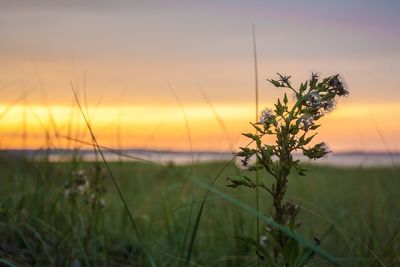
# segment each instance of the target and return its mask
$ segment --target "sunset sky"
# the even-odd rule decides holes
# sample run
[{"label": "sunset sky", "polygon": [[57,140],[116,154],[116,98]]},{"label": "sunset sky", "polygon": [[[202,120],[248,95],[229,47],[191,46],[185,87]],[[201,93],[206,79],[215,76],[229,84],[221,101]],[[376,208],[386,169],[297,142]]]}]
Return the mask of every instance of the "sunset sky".
[{"label": "sunset sky", "polygon": [[[255,24],[256,29],[259,67],[260,108],[270,106],[284,92],[267,83],[265,79],[276,77],[276,72],[292,75],[294,85],[309,78],[312,71],[319,71],[323,77],[341,72],[348,85],[351,95],[339,102],[336,110],[324,118],[318,139],[327,142],[334,151],[360,150],[365,151],[400,151],[400,15],[400,1],[344,1],[276,1],[111,1],[101,0],[25,1],[0,1],[0,148],[39,148],[48,145],[55,147],[86,146],[64,138],[68,136],[80,140],[89,140],[89,136],[74,102],[71,83],[78,93],[101,144],[106,146],[184,150],[189,150],[189,134],[194,149],[231,150],[246,141],[239,133],[251,131],[249,122],[255,120],[253,55],[251,25]],[[185,114],[188,121],[188,130],[185,124]]]}]

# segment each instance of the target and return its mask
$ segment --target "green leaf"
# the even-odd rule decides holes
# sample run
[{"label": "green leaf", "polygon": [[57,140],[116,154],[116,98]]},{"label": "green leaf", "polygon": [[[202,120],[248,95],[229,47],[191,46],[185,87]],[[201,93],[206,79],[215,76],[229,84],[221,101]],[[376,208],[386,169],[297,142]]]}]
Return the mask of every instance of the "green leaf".
[{"label": "green leaf", "polygon": [[243,133],[241,134],[251,139],[254,139],[254,134],[250,133]]},{"label": "green leaf", "polygon": [[305,84],[302,83],[300,86],[299,92],[302,93],[305,91],[306,91],[308,84],[308,82],[303,83]]},{"label": "green leaf", "polygon": [[299,139],[299,143],[303,146],[304,146],[310,143],[312,140],[317,134],[318,133],[313,134],[313,135],[306,138],[305,136],[306,134],[305,132]]},{"label": "green leaf", "polygon": [[295,125],[291,125],[290,128],[289,132],[293,135],[299,134],[298,133],[300,129]]},{"label": "green leaf", "polygon": [[253,123],[249,123],[259,132],[264,132],[260,127]]},{"label": "green leaf", "polygon": [[254,154],[254,151],[252,149],[244,147],[240,147],[238,148],[242,151],[235,153],[235,156],[244,157],[248,157]]},{"label": "green leaf", "polygon": [[262,145],[261,139],[260,139],[257,135],[255,140],[258,148],[260,148]]},{"label": "green leaf", "polygon": [[308,137],[304,140],[303,145],[306,145],[311,142],[315,135],[311,135],[313,136]]},{"label": "green leaf", "polygon": [[288,100],[287,95],[285,92],[283,102],[286,106],[288,102]]},{"label": "green leaf", "polygon": [[272,80],[267,79],[267,81],[268,81],[276,87],[282,87],[281,83],[278,81],[274,80],[270,79]]},{"label": "green leaf", "polygon": [[321,126],[322,125],[314,125],[308,128],[311,130],[315,130]]},{"label": "green leaf", "polygon": [[251,149],[246,147],[240,147],[238,148],[244,152],[249,153],[251,152]]},{"label": "green leaf", "polygon": [[305,138],[306,133],[302,134],[299,138],[299,142],[302,146],[303,145]]},{"label": "green leaf", "polygon": [[308,170],[301,167],[297,165],[295,167],[296,171],[300,176],[304,176],[306,175],[306,171],[308,171]]},{"label": "green leaf", "polygon": [[278,100],[277,104],[275,104],[276,110],[277,115],[282,116],[284,111],[284,107],[282,105],[279,99]]},{"label": "green leaf", "polygon": [[251,179],[245,176],[236,176],[232,177],[228,177],[227,180],[228,180],[232,183],[227,185],[229,187],[235,188],[241,186],[245,186],[251,188],[255,188],[256,186],[252,181]]}]

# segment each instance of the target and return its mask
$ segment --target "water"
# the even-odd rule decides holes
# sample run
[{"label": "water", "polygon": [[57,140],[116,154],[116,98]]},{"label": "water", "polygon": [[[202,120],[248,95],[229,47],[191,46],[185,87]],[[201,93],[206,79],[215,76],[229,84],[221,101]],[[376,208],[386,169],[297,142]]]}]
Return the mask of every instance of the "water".
[{"label": "water", "polygon": [[[141,160],[166,164],[166,163],[185,164],[193,162],[228,161],[232,159],[233,154],[228,152],[197,151],[193,153],[174,151],[143,150],[137,149],[127,149],[119,151],[105,150],[103,152],[107,161],[133,161]],[[304,162],[315,164],[321,164],[335,166],[347,166],[351,167],[374,166],[400,166],[400,153],[394,153],[376,152],[372,153],[364,152],[350,152],[346,153],[332,153],[323,159],[310,161],[301,155],[294,156]],[[82,150],[75,152],[68,150],[49,150],[48,154],[51,161],[67,161],[72,159],[74,153],[78,155],[81,160],[92,161],[96,159],[95,153],[91,150]],[[7,150],[2,153],[10,153],[16,155],[25,155],[32,159],[41,159],[46,156],[47,151],[25,150]]]}]

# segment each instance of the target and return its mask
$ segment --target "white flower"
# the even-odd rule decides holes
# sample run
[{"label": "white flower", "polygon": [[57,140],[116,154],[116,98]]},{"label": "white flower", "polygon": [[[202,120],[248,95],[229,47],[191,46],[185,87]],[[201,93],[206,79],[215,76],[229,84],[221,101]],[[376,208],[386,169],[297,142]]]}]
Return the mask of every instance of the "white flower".
[{"label": "white flower", "polygon": [[271,109],[267,108],[262,111],[261,112],[259,123],[266,124],[270,119],[274,118],[273,111]]},{"label": "white flower", "polygon": [[321,97],[317,91],[312,91],[309,95],[308,101],[307,101],[310,106],[314,107],[318,107],[321,103]]},{"label": "white flower", "polygon": [[314,124],[314,120],[313,117],[307,115],[303,115],[300,119],[300,125],[302,128],[307,129]]},{"label": "white flower", "polygon": [[252,167],[256,165],[256,161],[257,161],[256,155],[252,155],[252,156],[248,158],[244,157],[236,157],[235,160],[235,164],[239,169],[243,170],[247,170]]}]

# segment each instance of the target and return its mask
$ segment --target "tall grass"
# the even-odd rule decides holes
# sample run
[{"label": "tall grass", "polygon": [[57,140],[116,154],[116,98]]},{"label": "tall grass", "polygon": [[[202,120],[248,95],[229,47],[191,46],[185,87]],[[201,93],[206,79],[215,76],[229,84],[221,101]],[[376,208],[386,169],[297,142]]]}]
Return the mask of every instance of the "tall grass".
[{"label": "tall grass", "polygon": [[[217,172],[224,169],[220,177],[235,175],[238,171],[232,164],[220,163],[196,164],[196,177],[190,179],[191,166],[161,166],[147,163],[131,162],[108,162],[110,169],[115,177],[121,177],[118,181],[128,207],[133,210],[132,216],[141,234],[141,239],[151,253],[156,266],[178,266],[185,263],[189,247],[183,247],[189,214],[198,215],[198,211],[202,206],[202,214],[198,224],[195,245],[191,250],[190,266],[246,266],[254,264],[257,260],[253,250],[234,236],[253,236],[256,232],[252,217],[258,214],[247,208],[254,206],[253,195],[245,189],[233,193],[225,188],[225,179],[216,180],[214,190],[209,187]],[[53,263],[59,267],[79,261],[82,266],[146,266],[151,263],[142,261],[143,252],[137,238],[132,233],[131,222],[118,195],[111,191],[106,194],[106,206],[100,212],[95,234],[91,235],[91,241],[84,235],[86,219],[93,217],[82,202],[76,221],[70,221],[68,214],[71,205],[64,196],[64,182],[70,174],[70,163],[29,162],[3,155],[0,162],[3,171],[0,175],[2,186],[0,190],[2,206],[13,215],[13,221],[3,212],[0,218],[0,258],[17,266],[47,266]],[[299,219],[304,223],[299,234],[309,240],[315,237],[322,239],[323,233],[330,231],[320,247],[336,257],[343,266],[395,266],[400,263],[399,214],[397,189],[400,185],[398,178],[391,169],[381,168],[368,169],[320,167],[311,166],[312,171],[308,177],[291,176],[293,183],[288,193],[290,199],[301,200],[303,212]],[[193,195],[186,191],[181,193],[188,181],[195,183]],[[49,164],[49,180],[43,183],[43,164]],[[88,169],[94,163],[77,161],[79,168]],[[327,266],[326,262],[317,258],[310,266]],[[191,230],[195,227],[196,220],[194,215],[190,225]],[[266,208],[267,199],[260,202],[262,209]],[[113,185],[110,179],[107,183],[110,189]],[[203,195],[210,190],[206,201]],[[34,253],[39,259],[35,260]]]}]

